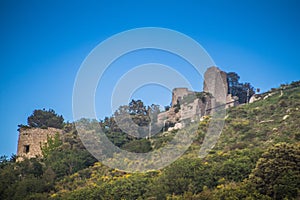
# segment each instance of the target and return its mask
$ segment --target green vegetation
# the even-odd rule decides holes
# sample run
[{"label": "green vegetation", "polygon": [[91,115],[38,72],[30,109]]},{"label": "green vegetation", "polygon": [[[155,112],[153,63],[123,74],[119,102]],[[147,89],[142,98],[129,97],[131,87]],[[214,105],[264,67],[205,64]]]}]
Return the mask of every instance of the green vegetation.
[{"label": "green vegetation", "polygon": [[[268,98],[229,109],[226,116],[224,129],[218,142],[203,160],[197,157],[211,118],[205,117],[198,125],[197,136],[194,142],[183,156],[164,169],[152,171],[145,173],[127,173],[109,168],[96,160],[85,150],[72,123],[64,126],[65,133],[62,139],[58,137],[48,139],[48,144],[43,147],[44,158],[33,159],[20,162],[16,162],[14,157],[10,160],[5,157],[0,157],[0,199],[131,199],[187,199],[191,200],[202,199],[212,200],[227,199],[259,199],[263,200],[278,199],[299,199],[300,195],[300,100],[300,92],[299,81],[289,85],[283,85],[285,89],[281,92],[282,88],[274,89],[262,97],[271,94]],[[101,126],[112,142],[124,149],[134,152],[147,152],[161,147],[173,138],[176,132],[161,132],[149,139],[136,139],[123,133],[116,124],[113,117],[100,121]],[[123,107],[119,111],[129,110],[134,122],[145,125],[149,123],[149,109],[144,106],[141,101],[135,101],[131,105]]]},{"label": "green vegetation", "polygon": [[[44,109],[42,110],[34,110],[33,114],[27,118],[27,123],[29,127],[45,128],[49,127],[58,128],[60,129],[63,128],[64,122],[62,115],[57,115],[54,110],[50,109],[48,111]],[[18,125],[21,127],[24,125]]]},{"label": "green vegetation", "polygon": [[[194,102],[195,99],[199,99],[204,103],[206,103],[208,98],[210,98],[213,96],[209,93],[205,92],[196,92],[193,94],[189,94],[183,97],[183,98],[179,104],[189,104],[193,102]],[[176,103],[175,107],[177,105]]]},{"label": "green vegetation", "polygon": [[232,94],[232,96],[237,96],[239,99],[239,103],[244,104],[242,103],[246,103],[249,101],[249,97],[250,97],[254,94],[255,94],[253,86],[252,87],[250,83],[240,83],[239,80],[240,78],[238,74],[234,72],[231,72],[227,73],[228,91],[229,94]]}]

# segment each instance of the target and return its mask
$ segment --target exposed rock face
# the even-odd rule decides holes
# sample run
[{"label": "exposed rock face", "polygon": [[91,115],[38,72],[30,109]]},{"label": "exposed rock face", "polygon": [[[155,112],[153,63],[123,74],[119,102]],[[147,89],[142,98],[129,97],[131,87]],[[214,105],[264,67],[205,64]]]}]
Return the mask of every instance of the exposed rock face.
[{"label": "exposed rock face", "polygon": [[25,158],[30,158],[41,157],[42,155],[41,147],[47,143],[47,137],[54,137],[57,133],[61,135],[63,131],[59,129],[58,129],[50,127],[46,129],[36,128],[20,128],[19,133],[18,145],[17,154],[18,158],[17,161],[22,161],[24,157]]},{"label": "exposed rock face", "polygon": [[170,127],[169,126],[168,131],[178,130],[183,128],[183,124],[181,123],[176,123],[174,127]]},{"label": "exposed rock face", "polygon": [[261,99],[261,96],[259,95],[252,95],[249,101],[249,103],[252,103]]},{"label": "exposed rock face", "polygon": [[230,94],[228,94],[226,98],[226,108],[234,107],[239,105],[239,100],[238,102],[239,98],[237,96],[233,96]]}]

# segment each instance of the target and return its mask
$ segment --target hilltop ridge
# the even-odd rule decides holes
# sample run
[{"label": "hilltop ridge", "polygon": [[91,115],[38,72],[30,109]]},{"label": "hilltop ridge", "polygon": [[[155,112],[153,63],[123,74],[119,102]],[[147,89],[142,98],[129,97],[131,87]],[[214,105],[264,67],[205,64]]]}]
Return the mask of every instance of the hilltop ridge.
[{"label": "hilltop ridge", "polygon": [[[16,163],[5,159],[1,161],[0,170],[0,199],[7,199],[158,199],[222,199],[226,198],[245,199],[299,199],[300,161],[300,80],[269,91],[258,96],[259,100],[227,109],[224,129],[217,143],[204,159],[200,159],[198,154],[211,118],[206,116],[197,124],[197,136],[193,143],[182,157],[167,167],[161,170],[150,171],[146,173],[126,173],[116,169],[112,169],[96,161],[84,148],[73,125],[69,124],[64,127],[63,140],[59,142],[59,138],[50,140],[50,144],[44,147],[45,158],[35,158]],[[107,133],[111,140],[125,149],[130,151],[147,152],[165,145],[175,135],[178,130],[163,132],[153,137],[149,140],[145,139],[134,140],[127,138],[116,132]]]}]

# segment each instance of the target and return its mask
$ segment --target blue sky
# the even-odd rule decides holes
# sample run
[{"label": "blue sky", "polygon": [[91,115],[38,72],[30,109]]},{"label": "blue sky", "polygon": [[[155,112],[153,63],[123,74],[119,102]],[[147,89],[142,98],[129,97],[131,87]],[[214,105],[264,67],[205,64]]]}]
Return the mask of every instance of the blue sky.
[{"label": "blue sky", "polygon": [[[66,120],[72,121],[72,91],[77,72],[83,60],[95,46],[112,35],[129,29],[141,27],[162,27],[172,29],[183,33],[193,38],[203,46],[220,68],[226,71],[236,71],[241,77],[241,81],[251,83],[255,88],[260,88],[264,91],[281,84],[300,79],[300,39],[300,3],[296,0],[280,1],[276,0],[250,1],[219,0],[201,1],[160,1],[156,0],[144,1],[66,1],[1,0],[0,5],[0,27],[1,31],[0,44],[1,59],[0,64],[0,107],[1,115],[0,138],[0,155],[10,155],[16,152],[18,134],[17,129],[17,124],[26,124],[27,118],[34,109],[51,108],[63,115]],[[139,97],[145,95],[145,102],[150,103],[147,93],[151,94],[155,103],[165,104],[170,101],[170,94],[167,90],[153,86],[138,90],[133,97]],[[101,103],[101,91],[97,91],[97,98]],[[165,95],[159,95],[159,90],[166,91]],[[200,83],[194,87],[201,90]]]}]

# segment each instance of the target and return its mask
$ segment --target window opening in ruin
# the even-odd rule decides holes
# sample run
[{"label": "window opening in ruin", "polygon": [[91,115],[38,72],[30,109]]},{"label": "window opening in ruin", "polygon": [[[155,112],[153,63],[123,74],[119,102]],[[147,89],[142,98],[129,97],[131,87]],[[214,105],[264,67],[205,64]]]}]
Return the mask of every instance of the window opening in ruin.
[{"label": "window opening in ruin", "polygon": [[25,154],[29,153],[30,147],[30,145],[24,145],[24,153],[27,153]]}]

